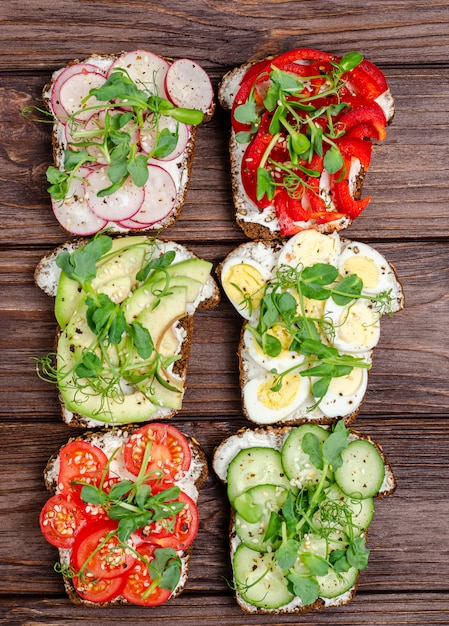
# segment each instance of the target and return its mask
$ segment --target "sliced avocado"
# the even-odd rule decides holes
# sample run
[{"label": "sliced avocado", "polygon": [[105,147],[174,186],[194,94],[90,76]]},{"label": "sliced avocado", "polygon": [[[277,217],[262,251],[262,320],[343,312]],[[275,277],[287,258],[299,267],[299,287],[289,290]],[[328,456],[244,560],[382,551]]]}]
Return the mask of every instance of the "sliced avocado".
[{"label": "sliced avocado", "polygon": [[122,248],[115,254],[97,266],[97,275],[92,281],[92,286],[96,291],[100,291],[102,286],[106,283],[112,280],[126,276],[130,277],[132,284],[132,289],[137,283],[136,274],[141,268],[145,258],[145,246],[135,246],[128,248]]},{"label": "sliced avocado", "polygon": [[79,304],[80,302],[86,295],[84,291],[78,282],[71,279],[62,271],[59,278],[57,290],[54,307],[54,311],[57,322],[61,328],[65,328]]},{"label": "sliced avocado", "polygon": [[[187,276],[204,284],[207,280],[213,267],[211,263],[205,260],[196,257],[192,257],[172,264],[164,269],[171,277],[180,276]],[[161,277],[161,271],[155,270],[149,277],[146,282],[150,282],[159,281]]]},{"label": "sliced avocado", "polygon": [[169,385],[173,387],[177,387],[179,391],[175,391],[164,386],[155,379],[151,382],[145,382],[137,384],[138,389],[148,397],[152,403],[159,406],[178,410],[181,409],[184,389],[182,381],[166,373],[164,377]]},{"label": "sliced avocado", "polygon": [[[159,408],[148,399],[144,394],[137,390],[133,393],[124,394],[117,398],[112,397],[104,398],[88,385],[81,388],[73,383],[72,375],[68,374],[66,378],[62,379],[59,388],[61,398],[68,410],[89,418],[108,423],[129,423],[147,421]],[[71,349],[71,345],[65,333],[61,333],[58,344],[57,356],[58,370],[68,372],[75,364],[75,357]],[[80,379],[79,384],[86,384],[86,380]]]},{"label": "sliced avocado", "polygon": [[136,320],[148,329],[156,346],[168,328],[175,322],[181,318],[186,314],[187,294],[187,289],[184,287],[173,287],[170,293],[162,298],[158,302],[156,296],[141,313],[137,315]]},{"label": "sliced avocado", "polygon": [[[106,256],[97,263],[97,275],[92,282],[92,288],[99,292],[103,291],[102,287],[126,276],[130,279],[130,286],[126,295],[137,285],[136,275],[143,265],[146,249],[144,245],[135,245],[143,243],[148,239],[144,237],[127,237],[119,239],[114,239],[111,249]],[[86,295],[77,281],[70,278],[62,271],[59,279],[54,308],[55,316],[60,327],[64,328],[68,323],[79,303]]]},{"label": "sliced avocado", "polygon": [[170,292],[173,287],[186,287],[186,292],[187,302],[191,303],[195,302],[203,287],[203,283],[191,277],[183,275],[175,275],[169,277],[169,284],[167,288],[166,284],[166,280],[162,279],[149,284],[145,283],[150,290],[157,295],[161,290],[166,289]]}]

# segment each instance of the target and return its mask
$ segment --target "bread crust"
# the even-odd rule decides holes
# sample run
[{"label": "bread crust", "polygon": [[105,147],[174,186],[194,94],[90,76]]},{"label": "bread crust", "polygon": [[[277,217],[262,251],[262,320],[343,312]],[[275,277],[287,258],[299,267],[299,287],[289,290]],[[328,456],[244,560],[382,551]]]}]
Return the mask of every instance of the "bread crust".
[{"label": "bread crust", "polygon": [[[213,455],[213,468],[221,483],[226,484],[226,472],[228,464],[241,449],[259,445],[264,438],[269,443],[268,447],[280,449],[287,436],[295,428],[290,426],[275,427],[268,426],[263,428],[250,429],[246,428],[239,429],[236,433],[224,439],[215,449]],[[323,598],[319,598],[312,604],[305,606],[301,604],[287,605],[278,609],[266,609],[255,606],[247,602],[240,594],[238,589],[234,587],[236,600],[241,609],[246,613],[279,615],[288,614],[302,614],[349,604],[355,597],[360,578],[360,571],[356,581],[351,589],[340,596],[327,600]],[[385,480],[376,497],[381,498],[391,495],[395,492],[397,484],[392,467],[380,444],[368,435],[351,428],[350,431],[352,439],[360,439],[368,441],[376,447],[384,463],[385,469]],[[232,564],[234,553],[239,542],[235,527],[235,512],[231,506],[229,522],[229,545],[230,559]],[[248,445],[240,444],[238,439],[243,440],[248,435],[251,441]],[[235,454],[231,454],[228,448],[235,449]],[[368,530],[363,533],[368,538]],[[325,428],[330,426],[320,423]]]},{"label": "bread crust", "polygon": [[[198,493],[208,477],[208,465],[205,453],[198,441],[193,437],[186,435],[192,454],[192,468],[187,475],[178,483],[182,490],[182,484],[190,483]],[[73,604],[97,608],[103,608],[115,605],[127,605],[131,604],[121,596],[109,602],[96,603],[85,600],[78,595],[70,577],[63,574],[63,580],[66,593]],[[45,486],[51,496],[59,493],[57,482],[57,477],[60,449],[49,458],[43,473]],[[177,586],[171,594],[170,599],[177,597],[182,593],[187,583],[193,547],[191,546],[186,549],[178,552],[182,565],[182,576]],[[87,431],[80,435],[70,438],[67,443],[78,440],[97,443],[101,437],[110,436],[111,431],[107,429],[92,431]],[[142,425],[128,425],[114,431],[125,439]],[[64,572],[64,566],[70,563],[70,549],[58,549],[60,563]]]}]

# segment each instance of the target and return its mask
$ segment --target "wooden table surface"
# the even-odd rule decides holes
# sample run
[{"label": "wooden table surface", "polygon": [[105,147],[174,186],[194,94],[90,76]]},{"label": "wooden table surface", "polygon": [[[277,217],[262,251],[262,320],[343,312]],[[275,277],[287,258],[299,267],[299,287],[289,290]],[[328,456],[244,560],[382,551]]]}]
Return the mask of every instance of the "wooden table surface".
[{"label": "wooden table surface", "polygon": [[[0,5],[0,347],[0,427],[0,623],[9,625],[156,624],[193,623],[235,625],[277,624],[388,625],[449,624],[449,385],[448,380],[449,202],[449,1],[374,0],[336,1],[180,0],[157,1],[123,0],[3,0]],[[41,473],[49,456],[75,432],[61,422],[55,389],[36,376],[33,359],[51,350],[55,326],[51,300],[33,285],[33,272],[39,258],[69,237],[55,223],[46,189],[45,171],[51,160],[50,127],[27,122],[20,114],[25,105],[39,104],[41,89],[53,71],[75,57],[81,59],[94,52],[107,53],[144,48],[172,57],[192,57],[208,71],[215,88],[225,71],[243,61],[301,46],[315,47],[341,54],[356,49],[383,68],[396,101],[396,114],[385,141],[375,149],[363,192],[374,199],[346,235],[372,244],[396,266],[406,294],[406,309],[392,318],[384,318],[365,402],[355,426],[381,443],[395,471],[399,487],[393,496],[378,502],[369,540],[370,565],[362,574],[355,601],[344,607],[304,616],[251,616],[240,611],[226,582],[231,577],[227,549],[228,509],[224,491],[211,470],[199,499],[201,526],[195,543],[188,586],[180,597],[159,608],[119,607],[94,610],[69,604],[60,576],[52,570],[58,553],[40,535],[37,516],[47,496]],[[219,441],[245,424],[240,411],[236,350],[241,321],[225,299],[215,311],[197,313],[185,403],[173,423],[200,440],[209,458]],[[227,153],[228,115],[218,107],[214,120],[200,128],[187,202],[178,223],[165,233],[216,264],[245,237],[234,223]]]}]

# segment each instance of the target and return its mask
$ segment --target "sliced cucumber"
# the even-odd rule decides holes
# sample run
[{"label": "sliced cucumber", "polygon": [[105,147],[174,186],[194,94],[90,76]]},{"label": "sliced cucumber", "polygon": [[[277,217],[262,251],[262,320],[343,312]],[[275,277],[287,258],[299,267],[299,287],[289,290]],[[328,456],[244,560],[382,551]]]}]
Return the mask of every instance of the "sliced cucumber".
[{"label": "sliced cucumber", "polygon": [[227,490],[230,503],[234,507],[234,499],[248,489],[257,485],[264,484],[269,484],[282,486],[286,488],[290,487],[289,481],[285,474],[281,460],[281,454],[276,450],[270,448],[260,447],[252,447],[240,451],[234,458],[229,465],[227,475]]},{"label": "sliced cucumber", "polygon": [[368,441],[363,439],[359,439],[351,442],[342,453],[343,464],[335,470],[335,480],[337,484],[344,493],[354,498],[367,498],[376,495],[379,491],[384,480],[385,474],[385,467],[384,462],[380,454],[375,445]]},{"label": "sliced cucumber", "polygon": [[325,499],[320,503],[320,507],[315,513],[313,517],[313,523],[319,528],[335,529],[336,533],[341,532],[350,535],[350,528],[354,537],[358,536],[368,528],[374,516],[374,499],[370,497],[362,499],[358,498],[352,498],[341,491],[338,486],[334,484],[326,490]]},{"label": "sliced cucumber", "polygon": [[[282,507],[288,495],[288,491],[281,486],[269,485],[259,485],[249,489],[235,499],[235,503],[237,511],[235,518],[235,526],[237,534],[242,542],[248,547],[254,550],[262,552],[266,552],[271,548],[276,549],[280,543],[280,539],[273,543],[270,539],[265,540],[265,536],[272,512],[278,512]],[[239,499],[244,495],[251,506],[251,511],[256,509],[260,514],[259,518],[253,522],[248,520],[247,510],[240,510]]]},{"label": "sliced cucumber", "polygon": [[288,583],[284,571],[277,564],[272,553],[262,553],[252,550],[243,544],[240,544],[235,552],[233,560],[234,579],[238,591],[244,600],[257,607],[268,609],[276,609],[289,603],[294,597],[288,590]]},{"label": "sliced cucumber", "polygon": [[311,488],[319,482],[323,472],[312,463],[309,455],[302,449],[302,442],[305,435],[309,433],[316,436],[321,444],[329,437],[329,431],[316,424],[304,424],[292,430],[286,439],[281,452],[282,458],[282,463],[286,474],[291,481],[299,487]]},{"label": "sliced cucumber", "polygon": [[358,569],[352,567],[346,572],[337,573],[333,568],[329,568],[329,572],[323,576],[317,576],[316,579],[318,583],[320,596],[327,598],[334,598],[350,590],[356,584],[359,573]]}]

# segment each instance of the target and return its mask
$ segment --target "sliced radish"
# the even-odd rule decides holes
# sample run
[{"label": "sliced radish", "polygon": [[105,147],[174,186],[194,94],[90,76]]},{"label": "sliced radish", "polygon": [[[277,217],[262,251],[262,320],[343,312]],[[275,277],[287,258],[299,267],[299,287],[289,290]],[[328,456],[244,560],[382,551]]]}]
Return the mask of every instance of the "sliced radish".
[{"label": "sliced radish", "polygon": [[148,168],[149,175],[147,183],[145,185],[145,199],[139,211],[131,217],[133,221],[149,226],[162,220],[170,214],[173,209],[177,195],[177,191],[175,183],[172,177],[168,171],[158,165],[150,164]]},{"label": "sliced radish", "polygon": [[99,102],[94,98],[90,98],[88,102],[82,103],[83,99],[88,95],[90,90],[99,87],[104,84],[105,79],[103,74],[97,71],[93,72],[82,72],[71,75],[61,86],[59,92],[60,96],[59,99],[60,105],[64,108],[68,115],[73,115],[76,113],[75,119],[80,120],[84,120],[89,119],[93,111],[89,107],[93,106]]},{"label": "sliced radish", "polygon": [[132,80],[136,83],[138,87],[165,98],[166,96],[164,87],[166,74],[169,68],[169,64],[166,60],[152,52],[141,50],[137,50],[132,52],[126,53],[117,58],[108,70],[108,77],[115,69],[120,68],[125,69],[128,73]]},{"label": "sliced radish", "polygon": [[197,109],[206,113],[210,111],[213,102],[214,94],[212,85],[208,75],[202,67],[192,60],[183,58],[174,61],[167,72],[165,82],[165,89],[167,96],[173,104],[180,107]]},{"label": "sliced radish", "polygon": [[53,112],[57,119],[63,123],[65,122],[68,116],[65,108],[61,105],[60,98],[60,91],[61,87],[66,80],[75,74],[92,72],[103,73],[94,64],[88,63],[76,63],[67,67],[58,74],[53,83],[51,88],[50,105]]},{"label": "sliced radish", "polygon": [[153,224],[151,223],[141,223],[137,222],[131,218],[130,219],[117,222],[116,223],[118,226],[128,230],[142,230],[151,226]]},{"label": "sliced radish", "polygon": [[86,192],[85,196],[90,208],[100,219],[104,219],[110,221],[119,221],[131,218],[139,211],[142,206],[145,199],[145,188],[135,186],[130,177],[115,193],[102,197],[97,195],[99,191],[111,185],[111,183],[107,175],[107,169],[103,167],[99,169],[94,170],[86,177],[85,184]]},{"label": "sliced radish", "polygon": [[[173,160],[183,153],[190,137],[190,126],[185,124],[176,122],[172,117],[166,116],[159,116],[159,131],[165,128],[174,133],[178,126],[178,140],[174,151],[167,156],[159,158],[158,160],[166,161]],[[140,145],[143,151],[148,154],[154,150],[156,138],[156,125],[154,121],[154,116],[151,115],[146,118],[144,127],[140,131]]]},{"label": "sliced radish", "polygon": [[75,235],[86,236],[94,234],[107,226],[109,220],[101,219],[92,212],[85,198],[85,188],[81,179],[89,175],[90,171],[88,168],[80,168],[78,173],[79,177],[72,180],[67,196],[63,201],[52,199],[52,207],[56,218],[62,227],[69,232]]}]

